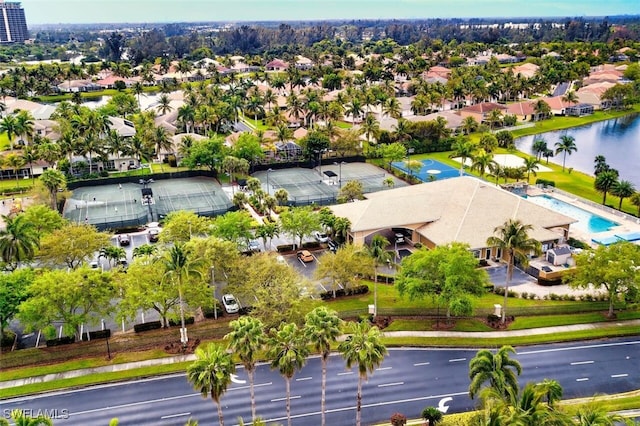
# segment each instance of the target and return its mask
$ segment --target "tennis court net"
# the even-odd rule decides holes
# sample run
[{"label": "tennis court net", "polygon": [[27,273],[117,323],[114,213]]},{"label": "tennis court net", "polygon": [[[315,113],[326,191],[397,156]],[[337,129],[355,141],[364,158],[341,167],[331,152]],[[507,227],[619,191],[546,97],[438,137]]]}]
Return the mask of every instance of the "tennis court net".
[{"label": "tennis court net", "polygon": [[210,191],[208,192],[186,193],[164,195],[158,196],[158,200],[163,201],[168,200],[173,202],[178,201],[192,199],[203,199],[209,201],[211,201],[215,194],[215,191]]}]

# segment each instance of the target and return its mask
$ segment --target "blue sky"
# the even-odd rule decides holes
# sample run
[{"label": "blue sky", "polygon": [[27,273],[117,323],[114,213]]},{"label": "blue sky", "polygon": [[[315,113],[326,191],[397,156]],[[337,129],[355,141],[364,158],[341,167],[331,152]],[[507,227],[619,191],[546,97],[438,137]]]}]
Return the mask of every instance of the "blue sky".
[{"label": "blue sky", "polygon": [[626,14],[640,14],[640,2],[636,0],[532,0],[528,1],[512,0],[129,0],[22,0],[28,24],[61,23],[148,22],[203,21],[290,20],[372,18],[488,17],[573,16],[596,16]]}]

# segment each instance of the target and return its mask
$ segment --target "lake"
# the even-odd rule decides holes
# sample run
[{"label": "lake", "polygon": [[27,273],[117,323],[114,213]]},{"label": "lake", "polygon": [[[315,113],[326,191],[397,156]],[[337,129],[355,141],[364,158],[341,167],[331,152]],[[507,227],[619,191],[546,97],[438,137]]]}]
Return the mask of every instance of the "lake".
[{"label": "lake", "polygon": [[[608,164],[619,171],[621,179],[631,181],[640,191],[640,168],[638,164],[640,160],[640,115],[633,114],[627,116],[564,130],[549,132],[533,136],[529,136],[517,139],[515,143],[518,150],[533,155],[532,147],[534,138],[543,137],[546,141],[549,149],[555,149],[555,143],[560,141],[560,137],[566,134],[574,137],[577,151],[566,157],[566,168],[571,167],[593,176],[594,166],[594,160],[597,155],[605,156]],[[563,153],[548,159],[552,162],[562,165]],[[542,163],[547,162],[544,157]]]}]

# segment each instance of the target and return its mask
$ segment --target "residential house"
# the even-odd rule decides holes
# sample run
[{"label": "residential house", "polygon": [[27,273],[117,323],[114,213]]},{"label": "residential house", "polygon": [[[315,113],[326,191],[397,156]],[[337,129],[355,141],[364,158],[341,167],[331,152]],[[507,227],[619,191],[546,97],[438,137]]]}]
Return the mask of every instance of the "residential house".
[{"label": "residential house", "polygon": [[507,107],[505,105],[494,103],[488,102],[484,102],[462,108],[459,111],[462,118],[471,117],[475,118],[478,123],[482,123],[486,122],[490,112],[494,110],[499,110],[503,114],[507,111]]}]

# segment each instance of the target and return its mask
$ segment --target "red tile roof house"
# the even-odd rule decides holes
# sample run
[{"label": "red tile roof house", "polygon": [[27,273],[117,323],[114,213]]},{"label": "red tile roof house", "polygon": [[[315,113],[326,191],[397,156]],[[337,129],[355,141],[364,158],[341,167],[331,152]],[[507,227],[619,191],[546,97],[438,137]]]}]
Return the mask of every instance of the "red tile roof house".
[{"label": "red tile roof house", "polygon": [[266,71],[275,71],[279,72],[286,71],[289,65],[288,63],[283,61],[279,59],[274,59],[266,64],[265,67]]},{"label": "red tile roof house", "polygon": [[544,98],[545,101],[549,106],[551,108],[552,114],[557,115],[565,115],[567,108],[577,104],[573,102],[567,102],[562,99],[562,96],[557,96],[555,97]]},{"label": "red tile roof house", "polygon": [[488,102],[473,105],[460,109],[460,114],[463,119],[467,117],[471,117],[475,118],[478,123],[482,123],[486,121],[486,119],[491,111],[498,109],[503,114],[507,111],[507,107],[504,105]]},{"label": "red tile roof house", "polygon": [[535,102],[531,101],[525,101],[507,105],[507,113],[511,115],[515,115],[519,121],[525,121],[530,120],[534,121],[537,120],[535,109]]}]

